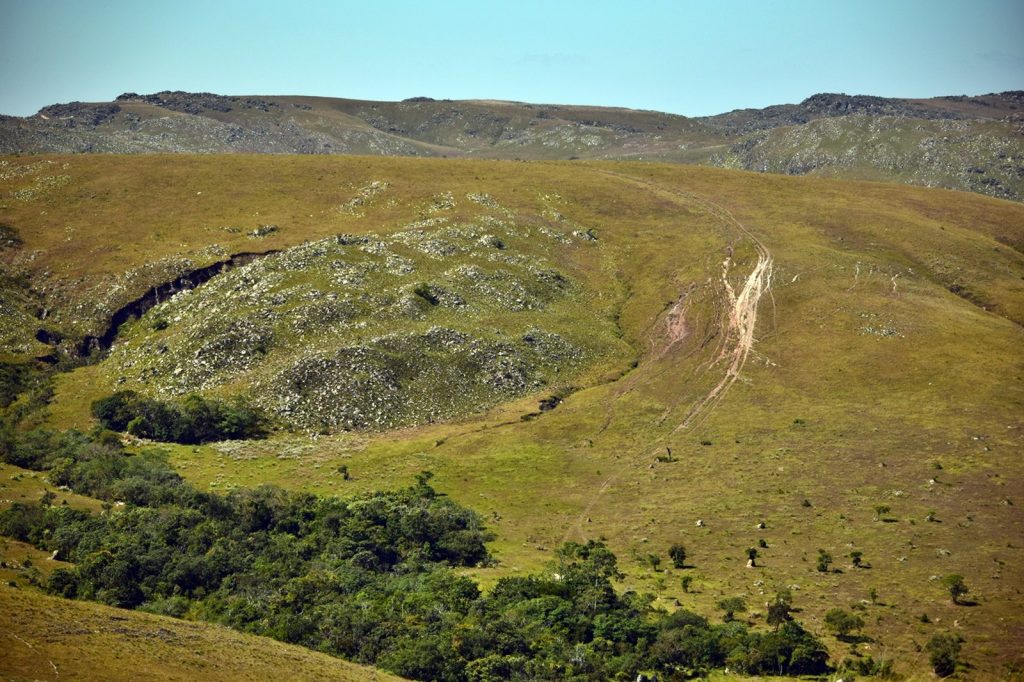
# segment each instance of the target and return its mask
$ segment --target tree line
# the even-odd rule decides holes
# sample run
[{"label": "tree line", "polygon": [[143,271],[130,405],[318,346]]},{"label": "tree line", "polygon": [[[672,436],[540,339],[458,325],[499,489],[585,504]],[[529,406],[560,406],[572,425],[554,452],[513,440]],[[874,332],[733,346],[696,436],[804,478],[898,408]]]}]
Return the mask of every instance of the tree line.
[{"label": "tree line", "polygon": [[50,482],[105,501],[103,514],[52,505],[52,495],[34,503],[17,503],[0,514],[0,534],[26,541],[75,565],[54,571],[43,587],[55,594],[184,618],[212,621],[386,669],[414,679],[477,682],[496,680],[632,680],[642,674],[665,680],[684,679],[726,666],[750,674],[821,674],[828,670],[826,648],[796,621],[785,619],[772,630],[758,631],[739,621],[716,624],[683,608],[670,614],[652,607],[652,596],[614,590],[620,576],[615,555],[601,542],[569,543],[560,548],[547,571],[528,576],[502,578],[487,595],[454,569],[492,562],[485,545],[490,536],[477,515],[434,490],[426,471],[409,488],[339,499],[263,486],[222,495],[197,490],[176,473],[159,450],[130,453],[110,431],[54,433],[37,431],[2,438],[0,454],[9,463],[46,472]]}]

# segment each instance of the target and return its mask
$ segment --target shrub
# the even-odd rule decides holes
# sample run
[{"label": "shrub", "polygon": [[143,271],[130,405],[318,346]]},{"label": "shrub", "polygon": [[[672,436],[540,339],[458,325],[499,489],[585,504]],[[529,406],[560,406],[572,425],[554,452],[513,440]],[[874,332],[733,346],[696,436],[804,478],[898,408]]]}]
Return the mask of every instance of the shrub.
[{"label": "shrub", "polygon": [[672,545],[669,550],[668,554],[673,563],[674,568],[679,569],[685,568],[685,562],[687,555],[686,548],[682,545],[677,543]]},{"label": "shrub", "polygon": [[159,441],[195,444],[228,439],[258,438],[266,434],[265,421],[262,415],[239,399],[227,402],[190,395],[179,405],[142,397],[133,391],[122,391],[96,401],[92,404],[92,413],[105,428]]},{"label": "shrub", "polygon": [[948,592],[954,604],[959,604],[961,597],[970,591],[966,584],[962,575],[956,574],[951,574],[944,577],[941,582]]},{"label": "shrub", "polygon": [[863,620],[858,616],[847,612],[840,608],[833,608],[826,613],[825,618],[825,622],[828,628],[836,634],[837,639],[843,640],[847,640],[851,632],[861,629],[864,624]]},{"label": "shrub", "polygon": [[725,612],[724,619],[727,622],[732,621],[736,612],[746,612],[747,608],[744,600],[740,597],[731,597],[718,601],[717,607]]},{"label": "shrub", "polygon": [[819,553],[816,568],[820,572],[828,572],[830,565],[833,560],[832,555],[824,549],[819,549]]},{"label": "shrub", "polygon": [[929,655],[929,660],[936,674],[942,677],[947,677],[955,673],[959,660],[959,656],[963,639],[957,635],[940,633],[933,636],[926,645],[925,649]]}]

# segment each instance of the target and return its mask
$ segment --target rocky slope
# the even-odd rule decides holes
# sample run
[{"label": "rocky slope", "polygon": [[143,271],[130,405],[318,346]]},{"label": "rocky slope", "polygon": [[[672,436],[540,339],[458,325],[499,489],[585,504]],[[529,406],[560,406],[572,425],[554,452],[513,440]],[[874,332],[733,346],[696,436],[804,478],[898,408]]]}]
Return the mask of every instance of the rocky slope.
[{"label": "rocky slope", "polygon": [[[383,428],[448,419],[554,385],[614,343],[614,327],[606,325],[602,337],[585,337],[572,329],[594,313],[581,301],[579,288],[543,255],[560,242],[584,249],[594,240],[585,232],[575,236],[526,228],[485,213],[477,222],[448,225],[445,217],[425,219],[393,235],[343,235],[303,244],[225,273],[199,289],[182,291],[147,314],[115,349],[109,361],[120,385],[172,395],[217,389],[244,393],[283,424],[315,431]],[[573,318],[572,325],[547,311],[556,307]]]},{"label": "rocky slope", "polygon": [[220,153],[360,154],[397,156],[466,156],[531,159],[642,159],[736,167],[757,171],[852,177],[959,189],[1015,200],[1024,199],[1024,91],[1015,91],[971,97],[957,96],[919,100],[825,94],[813,95],[800,103],[740,110],[700,119],[649,111],[495,101],[454,101],[417,97],[396,103],[313,97],[237,96],[167,91],[148,95],[124,93],[113,102],[54,104],[29,117],[0,117],[0,153],[143,153],[147,152]]}]

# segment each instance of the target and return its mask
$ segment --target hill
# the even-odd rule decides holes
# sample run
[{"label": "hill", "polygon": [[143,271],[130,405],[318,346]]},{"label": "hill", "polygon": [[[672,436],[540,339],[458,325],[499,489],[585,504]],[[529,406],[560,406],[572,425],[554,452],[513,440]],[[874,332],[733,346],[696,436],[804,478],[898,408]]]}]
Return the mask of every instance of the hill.
[{"label": "hill", "polygon": [[[304,352],[359,347],[385,355],[390,380],[361,383],[372,397],[425,406],[427,394],[452,408],[435,415],[413,409],[398,422],[306,424],[278,411],[279,427],[268,440],[165,447],[178,470],[196,485],[219,491],[271,482],[298,490],[344,495],[403,486],[420,470],[432,470],[439,489],[488,518],[497,567],[467,569],[483,586],[545,566],[561,541],[605,537],[627,575],[620,588],[652,593],[666,609],[680,604],[712,617],[722,598],[745,596],[754,625],[764,624],[764,604],[779,588],[792,590],[803,622],[827,639],[836,663],[849,655],[850,645],[826,635],[825,614],[836,605],[862,614],[865,624],[859,652],[894,661],[900,673],[930,675],[921,647],[934,633],[961,633],[972,676],[997,678],[1020,666],[1021,512],[1022,323],[1024,319],[1024,208],[1016,203],[944,190],[663,164],[236,155],[87,155],[4,159],[6,360],[11,364],[56,361],[54,395],[37,419],[55,428],[91,427],[90,402],[124,386],[170,400],[181,390],[270,401],[283,392],[272,381]],[[507,367],[532,378],[515,391],[459,402],[468,386],[479,387],[478,366],[441,354],[454,373],[420,385],[415,362],[432,327],[476,336],[482,349],[503,341]],[[235,363],[243,350],[254,357],[214,382],[174,383],[193,368],[205,329]],[[522,338],[535,328],[587,351],[555,371],[547,351],[531,357]],[[245,252],[270,256],[219,268],[193,290],[132,307],[156,290]],[[940,581],[947,574],[963,574],[974,605],[953,604]],[[654,566],[674,542],[687,546],[689,568]],[[347,301],[357,308],[320,322],[301,311]],[[231,332],[259,323],[269,328],[263,351]],[[338,371],[308,378],[309,387],[329,386],[335,374],[363,379],[373,373]],[[118,311],[128,309],[107,353],[100,342]],[[492,288],[484,291],[458,273],[475,266]],[[397,347],[376,321],[405,325]],[[760,548],[756,567],[745,567],[750,547]],[[532,306],[505,305],[510,291]],[[414,315],[396,315],[408,294]],[[818,571],[820,549],[834,560]],[[91,348],[93,363],[75,366]]]},{"label": "hill", "polygon": [[918,100],[822,93],[801,102],[698,118],[617,108],[471,100],[455,101],[416,97],[396,103],[300,96],[235,96],[167,91],[148,95],[125,93],[112,102],[54,104],[30,117],[0,117],[0,153],[143,153],[147,152],[228,153],[369,154],[395,156],[438,156],[543,160],[566,159],[616,159],[678,162],[743,168],[754,171],[892,181],[965,190],[1015,200],[1024,198],[1024,151],[1021,129],[1024,95],[1018,91],[972,97],[958,96]]},{"label": "hill", "polygon": [[5,615],[0,654],[0,669],[7,680],[80,679],[127,680],[240,680],[263,679],[274,676],[298,680],[335,680],[342,682],[398,681],[398,677],[294,646],[216,626],[45,596],[33,591],[0,586],[0,604]]}]

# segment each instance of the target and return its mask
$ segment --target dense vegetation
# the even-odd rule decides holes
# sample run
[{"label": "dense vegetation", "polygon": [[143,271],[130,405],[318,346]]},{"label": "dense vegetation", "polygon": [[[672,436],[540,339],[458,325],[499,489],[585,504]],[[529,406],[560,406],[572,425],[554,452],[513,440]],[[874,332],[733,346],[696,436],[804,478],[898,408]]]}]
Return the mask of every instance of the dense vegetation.
[{"label": "dense vegetation", "polygon": [[227,403],[190,394],[180,405],[143,397],[132,391],[121,391],[92,403],[92,414],[108,429],[160,441],[193,444],[229,439],[259,438],[265,434],[265,421],[259,413],[238,399]]},{"label": "dense vegetation", "polygon": [[171,470],[161,452],[127,453],[110,431],[87,436],[73,431],[62,434],[35,432],[5,439],[2,450],[6,462],[47,471],[51,482],[107,501],[103,515],[51,504],[51,497],[32,504],[17,503],[0,514],[0,534],[30,542],[76,565],[53,573],[45,587],[56,594],[182,617],[209,620],[381,667],[411,678],[436,680],[633,679],[645,670],[673,680],[725,665],[753,674],[820,673],[827,670],[827,653],[815,637],[787,617],[778,619],[772,631],[758,632],[735,620],[718,625],[682,609],[670,615],[652,608],[650,596],[616,592],[612,583],[620,577],[615,556],[601,542],[569,543],[560,548],[548,573],[502,579],[487,596],[452,568],[490,562],[484,543],[489,538],[476,515],[434,491],[425,471],[410,488],[340,500],[266,487],[220,495],[198,491]]}]

